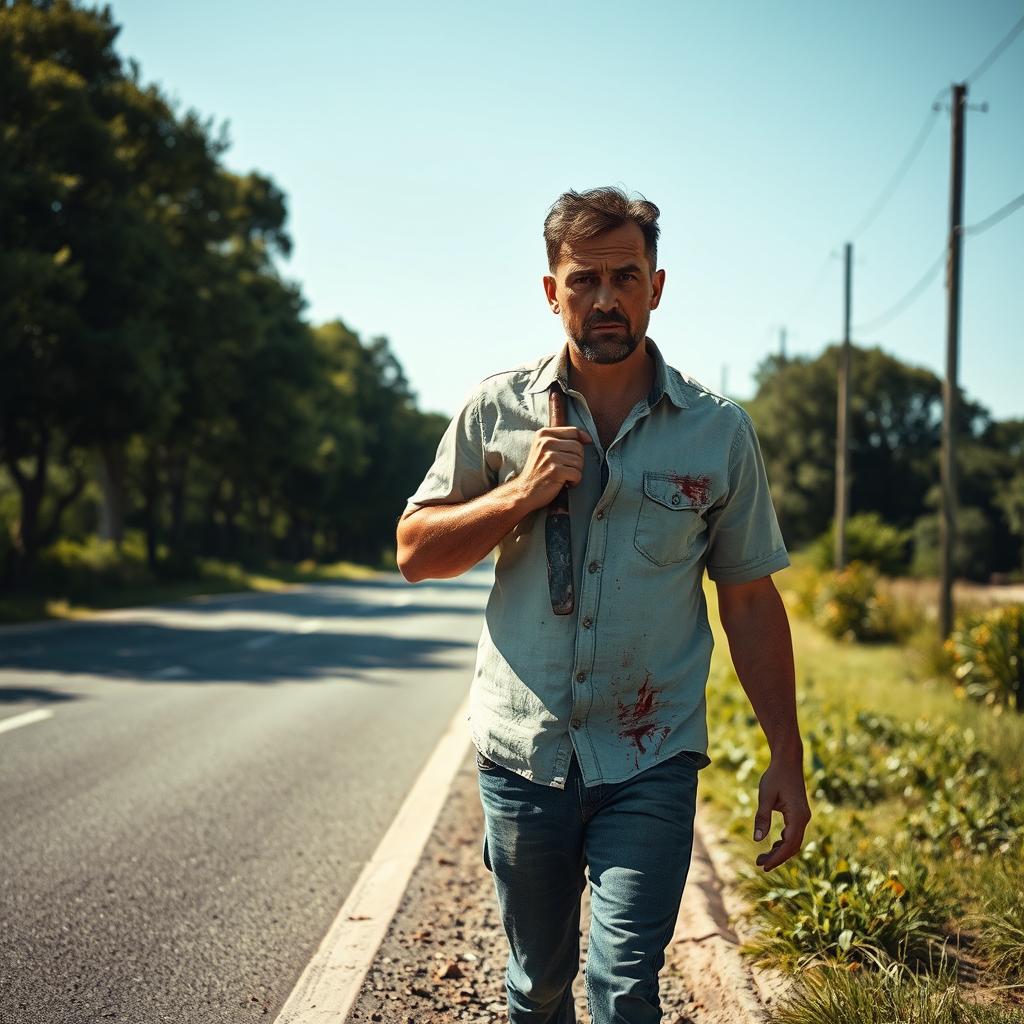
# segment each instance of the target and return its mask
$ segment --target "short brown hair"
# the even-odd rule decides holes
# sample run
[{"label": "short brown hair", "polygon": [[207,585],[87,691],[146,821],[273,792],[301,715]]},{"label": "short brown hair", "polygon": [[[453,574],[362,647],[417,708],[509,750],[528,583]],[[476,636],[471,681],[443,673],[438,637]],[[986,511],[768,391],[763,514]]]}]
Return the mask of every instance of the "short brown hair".
[{"label": "short brown hair", "polygon": [[559,260],[563,245],[591,239],[632,221],[640,227],[644,237],[646,253],[652,273],[656,270],[659,208],[641,196],[631,200],[622,189],[611,186],[590,189],[581,193],[574,190],[564,192],[551,207],[544,221],[544,234],[549,268],[553,273]]}]

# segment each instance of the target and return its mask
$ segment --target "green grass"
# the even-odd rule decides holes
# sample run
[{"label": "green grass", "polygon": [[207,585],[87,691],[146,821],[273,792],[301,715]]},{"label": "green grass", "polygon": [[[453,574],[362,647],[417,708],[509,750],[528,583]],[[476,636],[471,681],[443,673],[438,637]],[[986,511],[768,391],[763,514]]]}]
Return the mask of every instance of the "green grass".
[{"label": "green grass", "polygon": [[789,998],[773,1011],[774,1024],[922,1024],[1024,1024],[1024,1011],[1013,1007],[972,1000],[957,981],[953,968],[941,959],[926,974],[916,974],[896,964],[884,969],[872,971],[827,967],[808,972],[800,981]]},{"label": "green grass", "polygon": [[344,561],[330,564],[271,562],[252,567],[210,558],[198,558],[186,578],[161,579],[147,567],[141,535],[130,534],[121,548],[93,539],[83,543],[61,542],[44,553],[34,585],[24,592],[0,594],[0,622],[12,623],[51,619],[82,618],[101,610],[164,603],[200,595],[253,591],[276,591],[304,583],[364,579],[395,568],[392,558],[384,557],[379,565],[373,566]]},{"label": "green grass", "polygon": [[[707,692],[713,765],[702,776],[703,794],[728,834],[743,889],[752,908],[750,952],[763,963],[816,978],[817,987],[799,986],[784,1021],[957,1021],[1011,1021],[1024,1002],[1020,973],[1024,957],[1024,760],[1024,716],[992,714],[992,710],[958,695],[953,683],[934,680],[911,649],[893,644],[854,644],[831,639],[806,620],[791,615],[798,676],[798,703],[813,817],[802,856],[767,874],[753,868],[754,857],[777,837],[781,821],[762,845],[751,841],[758,780],[768,761],[768,749],[731,665],[712,586],[707,594],[717,645]],[[943,955],[967,976],[951,987],[949,972],[924,968],[911,978],[900,966],[928,964]],[[976,1007],[980,976],[1004,982],[989,998],[990,1010]],[[778,574],[777,585],[785,592],[789,572]]]}]

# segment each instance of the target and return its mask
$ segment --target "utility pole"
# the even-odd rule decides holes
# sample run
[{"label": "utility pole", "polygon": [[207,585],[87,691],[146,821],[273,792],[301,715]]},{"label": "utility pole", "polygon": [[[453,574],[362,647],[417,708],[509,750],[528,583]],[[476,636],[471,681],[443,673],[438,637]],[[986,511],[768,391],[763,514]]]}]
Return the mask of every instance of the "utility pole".
[{"label": "utility pole", "polygon": [[728,364],[723,363],[721,369],[721,387],[720,392],[722,396],[726,396],[728,385]]},{"label": "utility pole", "polygon": [[787,331],[785,325],[780,328],[780,343],[779,354],[781,361],[785,362],[786,358],[786,347]]},{"label": "utility pole", "polygon": [[849,439],[848,432],[849,408],[851,285],[852,261],[852,243],[847,242],[844,248],[845,264],[844,315],[843,340],[839,354],[838,379],[835,506],[834,517],[834,569],[839,572],[845,567],[847,559],[846,528],[849,505]]},{"label": "utility pole", "polygon": [[946,284],[947,294],[946,371],[943,386],[943,407],[941,469],[941,513],[940,517],[941,579],[939,621],[942,639],[950,635],[953,623],[953,579],[955,574],[954,557],[956,529],[957,482],[955,465],[961,266],[961,243],[964,173],[964,113],[966,106],[967,84],[961,83],[952,85],[952,112],[950,207]]}]

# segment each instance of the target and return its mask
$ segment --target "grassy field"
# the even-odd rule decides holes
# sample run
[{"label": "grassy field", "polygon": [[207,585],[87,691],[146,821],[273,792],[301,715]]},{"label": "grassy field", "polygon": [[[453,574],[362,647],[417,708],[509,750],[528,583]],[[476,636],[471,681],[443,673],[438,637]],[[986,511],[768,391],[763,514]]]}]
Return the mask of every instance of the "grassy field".
[{"label": "grassy field", "polygon": [[396,569],[392,558],[373,566],[344,561],[330,564],[270,562],[255,568],[209,558],[198,559],[185,578],[160,579],[147,568],[141,536],[129,536],[121,548],[94,540],[81,544],[65,543],[48,551],[33,588],[17,593],[0,594],[0,624],[50,619],[86,617],[100,610],[165,603],[203,594],[280,590],[298,584],[367,578],[381,571]]},{"label": "grassy field", "polygon": [[[713,765],[704,774],[704,795],[733,839],[741,887],[752,909],[750,954],[763,964],[800,974],[791,1002],[776,1019],[791,1024],[880,1024],[884,1022],[1020,1024],[1024,1013],[1024,716],[993,710],[957,696],[950,681],[928,679],[928,666],[912,649],[892,644],[854,644],[832,640],[810,623],[791,614],[797,665],[799,710],[813,816],[802,855],[767,875],[750,867],[756,850],[750,838],[760,775],[767,763],[767,747],[733,670],[711,587],[708,596],[717,645],[708,692]],[[775,576],[780,590],[786,592],[789,570]],[[777,830],[758,849],[766,849],[777,835]]]}]

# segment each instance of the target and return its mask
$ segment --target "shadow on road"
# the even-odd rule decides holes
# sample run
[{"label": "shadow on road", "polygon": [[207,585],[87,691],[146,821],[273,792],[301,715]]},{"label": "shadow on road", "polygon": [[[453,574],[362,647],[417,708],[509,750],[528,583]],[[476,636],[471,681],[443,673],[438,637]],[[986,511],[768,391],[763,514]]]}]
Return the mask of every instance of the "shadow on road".
[{"label": "shadow on road", "polygon": [[[362,677],[371,671],[393,669],[397,672],[457,667],[465,661],[445,657],[446,653],[475,646],[469,641],[454,639],[422,639],[374,634],[325,632],[302,634],[288,630],[248,629],[196,629],[163,625],[94,621],[85,629],[72,629],[44,649],[0,649],[0,671],[23,671],[102,676],[142,681],[195,683],[214,682],[269,683],[300,680],[328,682]],[[0,688],[0,700],[8,700],[10,693],[32,694],[31,687]],[[390,685],[377,674],[371,677],[375,685]],[[60,699],[43,696],[45,690],[28,699]]]},{"label": "shadow on road", "polygon": [[0,687],[0,704],[31,703],[52,703],[69,701],[79,699],[78,695],[55,690],[38,687]]}]

